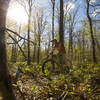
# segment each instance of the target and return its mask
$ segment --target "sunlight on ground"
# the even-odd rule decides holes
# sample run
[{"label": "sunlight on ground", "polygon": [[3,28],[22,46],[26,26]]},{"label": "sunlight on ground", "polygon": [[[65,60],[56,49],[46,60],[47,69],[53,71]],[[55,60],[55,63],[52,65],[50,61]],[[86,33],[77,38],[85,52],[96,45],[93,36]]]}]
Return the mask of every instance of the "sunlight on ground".
[{"label": "sunlight on ground", "polygon": [[23,7],[17,3],[13,3],[11,4],[10,5],[10,6],[8,10],[7,17],[12,20],[16,21],[18,24],[27,24],[28,18],[28,17]]},{"label": "sunlight on ground", "polygon": [[0,94],[0,100],[3,100],[1,93]]}]

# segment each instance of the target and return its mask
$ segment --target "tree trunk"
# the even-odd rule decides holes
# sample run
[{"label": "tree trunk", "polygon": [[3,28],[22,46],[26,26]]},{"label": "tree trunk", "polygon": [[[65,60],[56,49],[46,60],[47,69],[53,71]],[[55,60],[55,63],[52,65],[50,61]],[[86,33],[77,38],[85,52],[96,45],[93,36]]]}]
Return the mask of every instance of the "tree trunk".
[{"label": "tree trunk", "polygon": [[[54,16],[55,12],[54,14],[55,6],[55,0],[51,0],[52,4],[52,41],[54,38]],[[53,51],[52,53],[52,60],[53,58]],[[52,49],[53,47],[53,42],[52,44]]]},{"label": "tree trunk", "polygon": [[40,40],[41,42],[40,37],[40,33],[38,33],[38,46],[37,57],[37,61],[38,65],[40,61]]},{"label": "tree trunk", "polygon": [[17,47],[16,49],[16,43],[12,44],[12,49],[11,60],[12,62],[16,62],[17,56],[17,49],[16,51]]},{"label": "tree trunk", "polygon": [[72,48],[73,43],[72,32],[72,27],[70,26],[71,27],[69,31],[69,49],[68,47],[69,51],[68,49],[69,54],[68,52],[69,56],[69,57],[72,65],[73,55],[73,46]]},{"label": "tree trunk", "polygon": [[83,54],[83,63],[85,63],[85,39],[84,32],[82,32],[82,40],[83,44],[82,42],[83,46],[82,50],[83,52],[82,51]]},{"label": "tree trunk", "polygon": [[99,53],[99,57],[100,55],[100,45],[97,39],[95,39],[95,43],[96,42]]},{"label": "tree trunk", "polygon": [[62,48],[64,48],[64,33],[63,20],[64,15],[63,6],[63,0],[60,0],[60,14],[59,27],[59,40],[61,44]]},{"label": "tree trunk", "polygon": [[8,69],[7,66],[8,68],[7,61],[6,52],[5,37],[5,30],[3,30],[3,27],[5,27],[6,19],[6,15],[8,7],[8,5],[10,1],[11,0],[0,0],[0,91],[1,93],[0,94],[2,94],[3,100],[16,100],[16,99],[12,90],[11,83],[11,81],[9,77]]},{"label": "tree trunk", "polygon": [[92,21],[90,16],[89,13],[89,2],[90,1],[86,0],[87,8],[87,16],[89,23],[91,36],[92,43],[93,55],[93,62],[96,63],[96,55],[95,50],[96,52],[95,47],[95,43],[93,33]]},{"label": "tree trunk", "polygon": [[48,47],[46,55],[50,54],[49,53],[50,47],[50,37],[49,35],[49,40]]},{"label": "tree trunk", "polygon": [[32,6],[32,0],[29,0],[29,9],[28,22],[28,56],[27,63],[29,66],[31,61],[30,54],[30,30],[31,18]]},{"label": "tree trunk", "polygon": [[30,65],[30,18],[27,20],[29,20],[28,23],[28,55],[27,64]]},{"label": "tree trunk", "polygon": [[34,48],[33,59],[33,64],[36,60],[36,45],[35,43]]},{"label": "tree trunk", "polygon": [[54,12],[55,4],[55,0],[51,0],[52,2],[52,41],[54,38]]},{"label": "tree trunk", "polygon": [[64,15],[63,6],[63,0],[60,0],[60,14],[59,27],[59,37],[60,49],[61,49],[59,53],[59,62],[61,66],[59,66],[59,70],[60,68],[61,73],[65,72],[65,67],[64,66],[66,63],[66,56],[64,44],[64,28],[63,19]]}]

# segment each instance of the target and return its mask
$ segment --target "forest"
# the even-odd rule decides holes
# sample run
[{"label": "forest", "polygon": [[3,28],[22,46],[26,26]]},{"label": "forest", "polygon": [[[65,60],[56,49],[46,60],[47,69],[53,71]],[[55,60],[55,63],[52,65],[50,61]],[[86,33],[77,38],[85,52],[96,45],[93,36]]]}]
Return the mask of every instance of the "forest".
[{"label": "forest", "polygon": [[100,0],[0,0],[0,100],[100,100]]}]

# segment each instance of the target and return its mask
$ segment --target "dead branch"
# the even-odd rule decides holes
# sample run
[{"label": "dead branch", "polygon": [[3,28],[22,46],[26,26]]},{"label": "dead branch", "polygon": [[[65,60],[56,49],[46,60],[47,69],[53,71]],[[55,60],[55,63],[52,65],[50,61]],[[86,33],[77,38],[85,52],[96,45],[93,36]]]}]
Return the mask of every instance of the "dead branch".
[{"label": "dead branch", "polygon": [[[27,40],[29,39],[26,39],[18,34],[18,33],[11,30],[12,29],[4,28],[5,30],[10,32],[16,35],[22,39],[29,41]],[[36,45],[36,43],[34,43],[34,42],[30,40],[30,42],[34,45]]]},{"label": "dead branch", "polygon": [[10,38],[12,38],[15,42],[15,44],[16,42],[18,46],[23,55],[25,59],[26,61],[27,59],[27,58],[25,54],[24,53],[24,52],[18,43],[19,42],[15,39],[8,33]]}]

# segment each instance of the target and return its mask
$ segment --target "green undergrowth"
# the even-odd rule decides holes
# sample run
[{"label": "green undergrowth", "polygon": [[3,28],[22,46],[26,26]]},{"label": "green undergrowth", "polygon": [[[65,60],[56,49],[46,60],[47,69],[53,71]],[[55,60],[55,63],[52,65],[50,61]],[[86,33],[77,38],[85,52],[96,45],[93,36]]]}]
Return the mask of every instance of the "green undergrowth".
[{"label": "green undergrowth", "polygon": [[[51,97],[60,100],[61,99],[67,100],[69,98],[71,100],[82,100],[83,97],[84,99],[89,100],[99,100],[100,96],[100,64],[81,64],[79,65],[74,65],[70,68],[68,72],[63,74],[59,74],[59,76],[57,80],[48,80],[48,83],[44,85],[40,86],[32,84],[33,85],[29,88],[32,92],[33,96],[39,99],[44,98],[49,98]],[[35,63],[33,65],[33,62],[30,66],[25,62],[16,62],[18,63],[10,64],[11,65],[16,68],[16,67],[20,66],[24,71],[33,73],[37,77],[39,78],[40,77],[43,75],[41,69],[42,66],[39,65]]]}]

